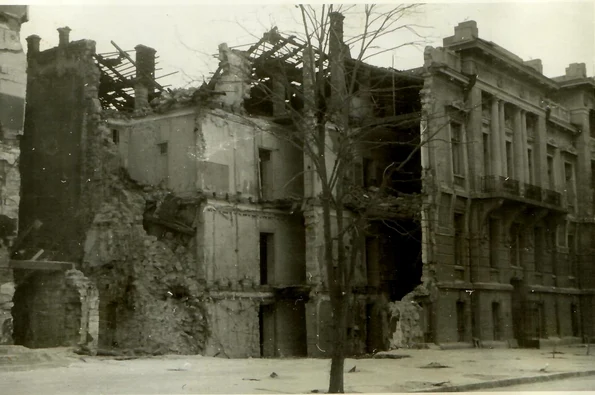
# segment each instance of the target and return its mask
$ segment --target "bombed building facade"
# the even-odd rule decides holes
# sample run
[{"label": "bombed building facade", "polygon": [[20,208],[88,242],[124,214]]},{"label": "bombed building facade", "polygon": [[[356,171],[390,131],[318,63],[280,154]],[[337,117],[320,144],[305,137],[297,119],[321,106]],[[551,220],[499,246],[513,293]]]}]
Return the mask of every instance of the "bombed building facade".
[{"label": "bombed building facade", "polygon": [[[408,162],[405,170],[391,177],[388,201],[359,242],[363,244],[354,275],[354,312],[348,326],[349,354],[362,354],[390,348],[449,343],[533,346],[549,338],[574,340],[593,335],[593,182],[591,178],[591,135],[595,135],[593,78],[587,78],[583,65],[571,65],[564,77],[550,79],[542,75],[539,61],[526,62],[494,44],[479,39],[474,21],[458,25],[442,48],[426,48],[423,67],[408,72],[357,63],[344,49],[339,33],[328,55],[307,48],[306,42],[271,31],[245,52],[219,46],[220,64],[212,79],[198,89],[170,91],[156,82],[156,50],[139,44],[133,51],[97,54],[93,40],[69,41],[69,28],[60,28],[60,46],[41,52],[37,35],[27,38],[27,104],[19,167],[22,180],[19,216],[19,243],[13,250],[16,290],[12,309],[14,342],[32,347],[79,345],[93,349],[116,347],[142,353],[195,353],[233,357],[324,356],[331,346],[331,312],[325,281],[323,223],[317,200],[321,188],[304,151],[280,136],[292,130],[292,111],[304,109],[308,92],[304,57],[326,56],[332,86],[345,85],[344,74],[357,72],[357,87],[350,99],[347,122],[374,130],[350,173],[353,184],[371,192],[378,188],[390,163]],[[336,14],[332,22],[339,31],[342,17]],[[338,100],[329,88],[329,103]],[[76,316],[77,329],[68,324]]]}]

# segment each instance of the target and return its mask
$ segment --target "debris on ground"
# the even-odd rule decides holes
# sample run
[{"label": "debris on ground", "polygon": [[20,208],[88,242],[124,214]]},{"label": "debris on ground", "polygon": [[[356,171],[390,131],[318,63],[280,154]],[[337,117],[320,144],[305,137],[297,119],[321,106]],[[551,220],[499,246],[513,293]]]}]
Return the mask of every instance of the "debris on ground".
[{"label": "debris on ground", "polygon": [[448,383],[450,383],[450,381],[442,381],[444,382],[432,383],[433,386],[439,387],[437,386],[442,386]]},{"label": "debris on ground", "polygon": [[356,368],[356,366],[355,366],[349,370],[348,373],[353,373],[357,371]]},{"label": "debris on ground", "polygon": [[446,368],[450,368],[450,366],[447,366],[442,364],[438,362],[432,362],[428,364],[423,366],[420,366],[420,368],[429,368],[433,369]]},{"label": "debris on ground", "polygon": [[250,378],[242,378],[242,380],[247,381],[260,381],[260,379]]},{"label": "debris on ground", "polygon": [[549,366],[550,365],[546,363],[546,365],[538,371],[542,372],[546,372],[546,371]]},{"label": "debris on ground", "polygon": [[270,375],[271,378],[277,378],[278,376],[279,375],[274,372],[273,371]]},{"label": "debris on ground", "polygon": [[405,354],[398,354],[387,352],[381,352],[374,354],[373,358],[378,359],[398,359],[409,358],[412,356]]}]

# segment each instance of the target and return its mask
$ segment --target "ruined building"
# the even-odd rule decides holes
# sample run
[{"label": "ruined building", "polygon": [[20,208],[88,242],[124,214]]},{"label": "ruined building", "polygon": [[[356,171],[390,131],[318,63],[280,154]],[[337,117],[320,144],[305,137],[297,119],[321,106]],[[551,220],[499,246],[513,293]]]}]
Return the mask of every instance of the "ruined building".
[{"label": "ruined building", "polygon": [[19,151],[19,144],[18,139],[22,134],[25,108],[26,60],[20,41],[20,25],[28,20],[28,10],[26,6],[0,6],[0,197],[0,345],[12,343],[13,318],[12,317],[13,297],[15,290],[13,271],[10,264],[10,250],[16,238],[17,232],[20,182],[20,176],[18,167]]},{"label": "ruined building", "polygon": [[[305,153],[280,135],[295,129],[292,110],[303,111],[309,94],[303,63],[308,56],[325,57],[332,86],[344,85],[345,74],[358,76],[346,123],[373,130],[351,172],[352,184],[371,191],[378,187],[389,164],[413,158],[403,171],[390,177],[389,195],[362,238],[363,251],[356,265],[353,314],[348,330],[351,355],[431,342],[530,346],[550,337],[574,339],[593,332],[591,255],[593,210],[590,152],[593,117],[593,79],[586,78],[583,65],[571,65],[565,77],[550,79],[541,74],[539,61],[526,62],[494,44],[478,38],[475,22],[464,22],[444,43],[444,48],[427,48],[423,67],[408,72],[362,64],[350,58],[340,34],[334,34],[330,54],[308,49],[305,42],[272,30],[246,52],[219,46],[220,64],[212,79],[198,89],[170,91],[156,82],[156,50],[139,44],[134,50],[97,54],[93,40],[69,41],[69,28],[60,28],[60,46],[40,52],[38,36],[28,37],[27,104],[20,167],[22,182],[19,222],[21,233],[12,259],[20,265],[13,309],[15,342],[33,347],[72,344],[93,348],[120,348],[142,353],[197,353],[235,357],[324,356],[331,345],[330,308],[326,292],[321,211],[315,200],[321,190]],[[332,14],[333,28],[342,33],[342,15]],[[328,89],[329,103],[336,103],[335,89]],[[76,315],[78,330],[66,325]]]}]

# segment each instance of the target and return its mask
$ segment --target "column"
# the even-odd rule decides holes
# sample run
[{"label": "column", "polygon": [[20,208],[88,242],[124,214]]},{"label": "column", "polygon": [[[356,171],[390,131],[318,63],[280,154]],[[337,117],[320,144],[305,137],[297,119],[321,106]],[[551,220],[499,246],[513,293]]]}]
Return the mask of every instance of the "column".
[{"label": "column", "polygon": [[500,139],[499,116],[499,100],[494,97],[491,104],[491,146],[492,148],[491,153],[492,171],[492,175],[496,177],[502,175],[502,165],[501,144]]},{"label": "column", "polygon": [[481,90],[475,86],[470,92],[468,100],[471,110],[468,117],[468,121],[466,127],[467,142],[468,150],[467,148],[468,167],[470,174],[471,188],[477,190],[481,188],[480,178],[485,175],[483,169],[483,157],[482,144],[483,140],[482,133],[482,121]]},{"label": "column", "polygon": [[527,182],[526,171],[527,170],[524,166],[523,155],[523,126],[524,112],[516,107],[514,110],[513,127],[514,161],[515,173],[515,177],[521,184]]},{"label": "column", "polygon": [[547,143],[546,120],[544,115],[538,115],[537,128],[535,138],[535,148],[533,154],[534,158],[535,178],[536,184],[542,188],[547,188],[548,186],[547,155]]},{"label": "column", "polygon": [[[501,175],[507,175],[507,159],[506,144],[505,121],[505,115],[504,111],[505,107],[505,102],[500,100],[499,105],[499,138],[501,146]],[[508,176],[513,176],[509,174]]]},{"label": "column", "polygon": [[524,177],[523,182],[528,183],[530,179],[529,174],[528,149],[527,121],[526,120],[526,111],[521,110],[521,134],[520,141],[521,139],[522,159],[522,166]]}]

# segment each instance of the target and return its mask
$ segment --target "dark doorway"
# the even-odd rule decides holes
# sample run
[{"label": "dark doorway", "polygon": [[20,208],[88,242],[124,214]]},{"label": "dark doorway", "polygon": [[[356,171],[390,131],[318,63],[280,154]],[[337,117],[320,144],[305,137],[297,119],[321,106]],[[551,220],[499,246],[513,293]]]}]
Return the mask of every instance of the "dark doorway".
[{"label": "dark doorway", "polygon": [[493,336],[493,341],[497,341],[501,340],[501,320],[500,303],[498,302],[493,302],[492,305],[492,314]]},{"label": "dark doorway", "polygon": [[457,329],[458,342],[464,342],[466,335],[466,330],[465,307],[465,302],[460,300],[456,302]]},{"label": "dark doorway", "polygon": [[578,306],[576,303],[572,303],[570,307],[571,320],[571,324],[572,336],[577,338],[580,334],[579,319],[579,315]]},{"label": "dark doorway", "polygon": [[511,284],[513,287],[513,291],[511,295],[512,322],[513,330],[513,334],[519,345],[519,346],[524,347],[524,338],[523,333],[524,329],[524,325],[523,306],[524,302],[523,285],[522,280],[518,279],[512,279]]},{"label": "dark doorway", "polygon": [[381,308],[379,308],[379,302],[375,303],[366,304],[366,326],[367,330],[366,343],[367,352],[372,354],[381,351],[385,350],[383,335],[383,318]]},{"label": "dark doorway", "polygon": [[275,357],[275,333],[274,310],[274,305],[260,305],[259,314],[259,326],[260,348],[260,356],[264,358],[269,357]]}]

